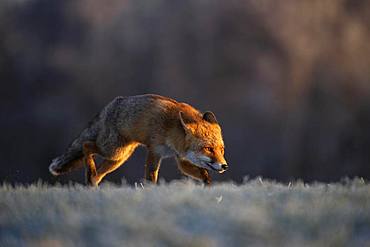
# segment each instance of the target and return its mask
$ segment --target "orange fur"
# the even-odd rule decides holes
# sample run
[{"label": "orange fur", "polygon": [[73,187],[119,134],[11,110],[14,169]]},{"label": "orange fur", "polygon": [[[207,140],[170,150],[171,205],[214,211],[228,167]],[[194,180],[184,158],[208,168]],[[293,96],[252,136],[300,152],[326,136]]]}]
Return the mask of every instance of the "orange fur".
[{"label": "orange fur", "polygon": [[[163,158],[173,156],[177,158],[180,171],[192,177],[210,184],[210,179],[207,170],[215,170],[219,172],[226,170],[227,166],[224,156],[224,145],[220,127],[213,113],[209,112],[202,113],[186,103],[181,103],[169,98],[157,95],[141,95],[128,97],[118,97],[111,102],[91,121],[89,125],[71,145],[65,154],[55,159],[49,168],[53,175],[57,175],[72,170],[74,161],[83,158],[87,171],[87,182],[92,185],[98,185],[105,175],[115,170],[131,156],[137,146],[141,144],[147,147],[148,153],[145,168],[145,178],[156,184],[157,181],[160,163]],[[93,157],[96,153],[105,159],[102,164],[97,170]]]}]

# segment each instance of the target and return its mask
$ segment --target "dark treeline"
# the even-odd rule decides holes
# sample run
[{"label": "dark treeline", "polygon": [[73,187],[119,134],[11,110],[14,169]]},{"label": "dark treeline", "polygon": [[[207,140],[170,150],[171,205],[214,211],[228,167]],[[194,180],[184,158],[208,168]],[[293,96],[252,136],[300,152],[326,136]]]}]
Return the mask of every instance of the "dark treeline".
[{"label": "dark treeline", "polygon": [[[230,170],[222,175],[214,175],[215,180],[232,180],[240,182],[244,176],[261,176],[284,181],[294,179],[334,181],[346,176],[370,177],[370,2],[358,0],[338,0],[326,1],[316,0],[294,1],[252,0],[248,1],[198,0],[183,1],[163,0],[138,1],[134,0],[77,0],[58,1],[40,0],[0,0],[0,67],[1,95],[0,181],[17,182],[31,182],[40,178],[49,182],[73,180],[82,182],[82,171],[59,179],[52,178],[47,169],[51,159],[62,153],[68,144],[100,109],[117,95],[131,95],[147,93],[157,93],[190,103],[201,110],[213,110],[222,124]],[[139,181],[144,173],[145,152],[141,148],[124,166],[106,179],[117,182],[124,176],[130,182]],[[162,165],[160,176],[167,180],[181,176],[170,159]]]}]

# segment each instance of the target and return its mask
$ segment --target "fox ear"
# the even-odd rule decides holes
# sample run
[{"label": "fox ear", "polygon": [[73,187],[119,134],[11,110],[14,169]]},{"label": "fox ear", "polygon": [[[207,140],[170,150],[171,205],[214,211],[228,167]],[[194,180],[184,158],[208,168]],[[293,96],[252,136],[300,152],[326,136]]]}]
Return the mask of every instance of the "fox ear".
[{"label": "fox ear", "polygon": [[185,123],[183,117],[183,112],[180,111],[179,114],[179,118],[182,126],[186,134],[192,133],[191,132],[191,131],[187,125]]},{"label": "fox ear", "polygon": [[218,124],[217,120],[214,114],[210,111],[206,111],[203,115],[203,119],[208,122],[211,123],[213,123]]}]

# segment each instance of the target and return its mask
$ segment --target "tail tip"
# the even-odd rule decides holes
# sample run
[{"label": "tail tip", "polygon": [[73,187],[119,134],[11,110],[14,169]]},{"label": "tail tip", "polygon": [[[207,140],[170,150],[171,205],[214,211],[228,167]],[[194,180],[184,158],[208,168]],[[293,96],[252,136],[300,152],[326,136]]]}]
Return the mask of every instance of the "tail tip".
[{"label": "tail tip", "polygon": [[58,168],[57,160],[54,159],[50,165],[49,167],[49,171],[52,175],[56,176],[61,175],[59,174],[61,173],[57,172]]}]

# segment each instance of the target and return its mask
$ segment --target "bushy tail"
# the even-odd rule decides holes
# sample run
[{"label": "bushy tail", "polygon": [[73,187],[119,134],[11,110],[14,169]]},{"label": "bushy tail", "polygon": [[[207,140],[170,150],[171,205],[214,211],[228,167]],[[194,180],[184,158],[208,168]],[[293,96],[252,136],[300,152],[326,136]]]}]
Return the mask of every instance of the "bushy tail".
[{"label": "bushy tail", "polygon": [[97,123],[99,118],[98,113],[94,118],[89,124],[87,128],[82,131],[78,138],[75,139],[70,145],[66,152],[60,156],[52,160],[52,162],[49,166],[50,173],[56,176],[66,173],[79,168],[83,166],[83,155],[82,146],[85,141],[94,141],[97,135],[98,129]]},{"label": "bushy tail", "polygon": [[66,153],[65,153],[58,157],[52,160],[52,162],[49,167],[49,172],[55,176],[57,176],[63,174],[76,169],[82,167],[83,163],[82,161],[83,157],[82,146],[81,149],[73,149],[69,148]]}]

